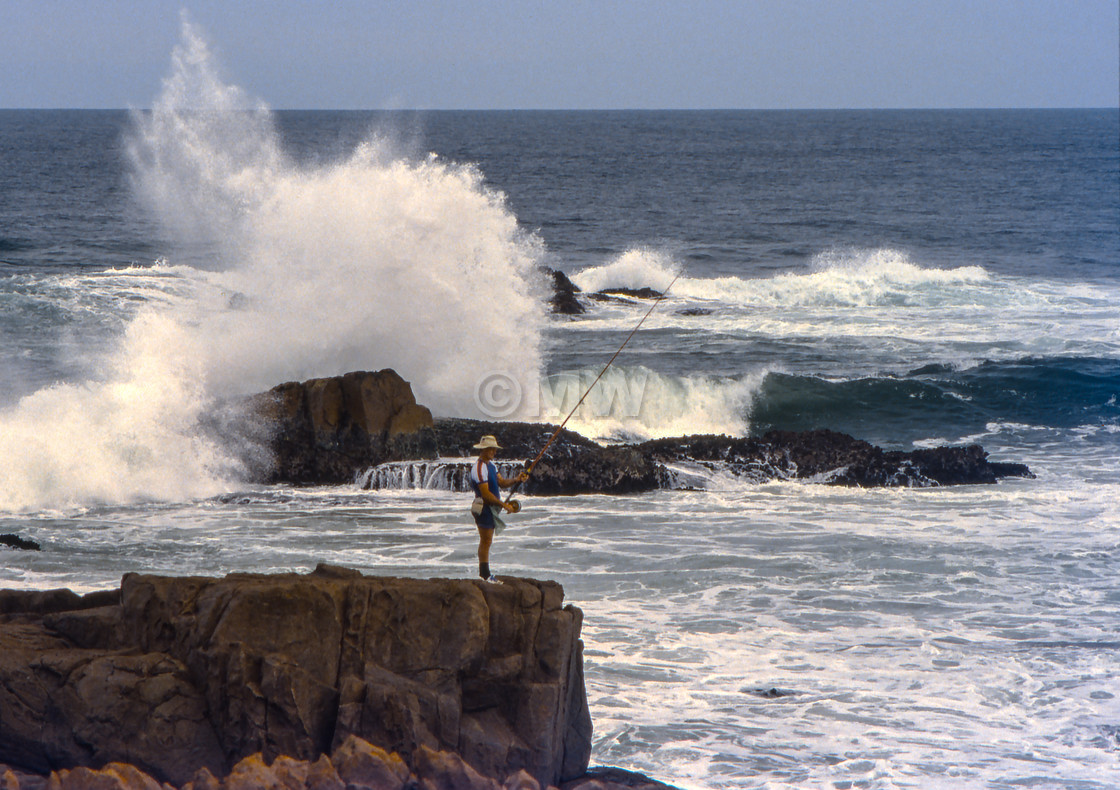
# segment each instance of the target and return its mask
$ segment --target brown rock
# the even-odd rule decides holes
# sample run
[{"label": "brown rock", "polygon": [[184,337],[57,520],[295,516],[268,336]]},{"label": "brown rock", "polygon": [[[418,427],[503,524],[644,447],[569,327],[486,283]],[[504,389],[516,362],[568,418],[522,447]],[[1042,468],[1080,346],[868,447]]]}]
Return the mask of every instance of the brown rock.
[{"label": "brown rock", "polygon": [[516,773],[509,776],[503,784],[503,790],[541,790],[540,785],[536,780],[524,770],[521,770]]},{"label": "brown rock", "polygon": [[307,381],[303,385],[307,394],[307,411],[313,431],[317,437],[332,434],[338,429],[343,412],[343,392],[340,379],[315,379]]},{"label": "brown rock", "polygon": [[131,765],[120,763],[112,763],[99,770],[94,770],[83,767],[51,773],[46,786],[50,790],[162,790],[161,786],[152,778]]},{"label": "brown rock", "polygon": [[0,789],[5,790],[45,790],[49,777],[34,773],[28,773],[0,763]]},{"label": "brown rock", "polygon": [[281,787],[293,790],[305,790],[308,784],[312,763],[281,755],[269,767]]},{"label": "brown rock", "polygon": [[431,429],[435,423],[429,408],[413,403],[402,406],[389,422],[388,436],[390,440],[402,435],[414,434],[426,428]]},{"label": "brown rock", "polygon": [[124,758],[159,777],[182,783],[201,765],[222,766],[222,756],[199,694],[188,680],[184,666],[163,654],[120,655],[73,648],[66,640],[46,630],[41,624],[9,624],[0,626],[0,759],[41,774],[58,765],[99,765]]},{"label": "brown rock", "polygon": [[119,603],[119,593],[111,591],[101,591],[79,596],[67,588],[41,591],[21,590],[0,590],[0,615],[23,614],[45,614],[59,612],[74,612]]},{"label": "brown rock", "polygon": [[[433,420],[429,410],[416,403],[410,385],[390,369],[375,372],[351,372],[342,376],[281,384],[268,392],[217,409],[203,422],[240,460],[243,473],[253,481],[304,484],[350,483],[369,468],[390,460],[433,460],[439,455],[466,456],[479,435],[496,434],[506,449],[505,458],[533,459],[553,434],[554,425],[451,419]],[[692,436],[659,439],[637,445],[600,445],[570,431],[562,431],[522,488],[526,494],[633,493],[678,485],[670,466],[681,461],[757,482],[794,478],[847,486],[919,486],[991,483],[1008,476],[1033,477],[1025,464],[991,462],[981,447],[946,447],[891,453],[847,435],[825,430],[771,431],[762,437]],[[611,291],[644,298],[658,297],[656,290]],[[570,307],[582,310],[572,291]],[[595,293],[605,299],[619,298]]]},{"label": "brown rock", "polygon": [[201,768],[195,775],[192,780],[183,786],[180,790],[220,790],[221,784],[219,780],[206,768]]},{"label": "brown rock", "polygon": [[341,627],[339,612],[344,588],[330,583],[292,583],[297,577],[232,577],[227,581],[195,579],[171,579],[127,575],[121,584],[125,619],[145,649],[162,651],[180,658],[190,668],[197,687],[205,689],[207,706],[230,763],[259,750],[271,759],[281,754],[313,759],[328,748],[333,734]]},{"label": "brown rock", "polygon": [[452,752],[432,750],[422,746],[418,750],[414,758],[417,775],[421,780],[440,790],[503,790],[497,781],[481,774],[463,761],[459,755]]},{"label": "brown rock", "polygon": [[304,786],[302,781],[297,784],[291,784],[284,782],[265,761],[260,752],[244,758],[235,765],[222,784],[223,790],[301,790]]},{"label": "brown rock", "polygon": [[308,790],[347,790],[347,785],[340,777],[329,757],[323,755],[309,766],[306,782]]},{"label": "brown rock", "polygon": [[[250,457],[245,466],[267,482],[330,484],[351,482],[359,471],[380,462],[405,458],[434,458],[436,454],[432,415],[425,407],[417,405],[410,385],[394,371],[388,369],[378,372],[352,372],[343,376],[286,383],[248,401],[246,408],[267,427],[233,431],[251,444],[261,441],[257,434],[264,433],[272,463],[267,470],[260,470]],[[229,433],[229,424],[214,427],[225,435]]]},{"label": "brown rock", "polygon": [[352,790],[402,790],[410,775],[410,771],[398,754],[388,754],[385,750],[351,734],[333,754],[331,758],[339,776]]},{"label": "brown rock", "polygon": [[[523,769],[541,785],[583,774],[590,751],[590,724],[582,678],[579,610],[563,606],[563,590],[554,583],[509,578],[501,587],[477,581],[368,578],[347,569],[324,567],[309,575],[232,575],[222,579],[126,575],[116,605],[66,612],[61,605],[83,606],[84,599],[19,601],[18,612],[0,617],[0,762],[43,774],[56,767],[96,767],[125,758],[156,778],[207,790],[234,765],[264,782],[263,768],[246,757],[259,753],[272,781],[288,784],[314,781],[326,789],[351,780],[356,765],[380,766],[377,782],[399,789],[408,779],[407,763],[423,752],[458,751],[475,772],[500,778]],[[301,773],[334,745],[335,757]],[[377,743],[383,751],[355,746],[358,738]]]}]

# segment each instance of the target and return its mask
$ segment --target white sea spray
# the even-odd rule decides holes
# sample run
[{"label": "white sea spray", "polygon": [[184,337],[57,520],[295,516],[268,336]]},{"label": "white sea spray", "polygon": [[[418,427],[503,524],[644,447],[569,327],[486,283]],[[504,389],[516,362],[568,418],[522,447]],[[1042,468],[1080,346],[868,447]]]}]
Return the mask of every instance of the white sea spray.
[{"label": "white sea spray", "polygon": [[354,370],[393,368],[412,383],[417,399],[438,413],[479,417],[474,394],[483,372],[497,368],[534,391],[541,367],[540,334],[546,316],[538,239],[520,230],[502,195],[487,186],[479,169],[430,156],[417,159],[398,156],[375,134],[338,162],[304,166],[286,157],[268,107],[221,79],[214,57],[199,31],[184,17],[182,41],[173,54],[173,69],[150,112],[135,111],[128,145],[136,194],[177,242],[165,257],[180,279],[177,299],[147,302],[126,318],[124,330],[97,357],[88,380],[61,383],[28,396],[0,414],[0,510],[208,496],[228,487],[239,472],[221,445],[199,433],[198,422],[216,398],[265,390],[284,381],[340,374]]}]

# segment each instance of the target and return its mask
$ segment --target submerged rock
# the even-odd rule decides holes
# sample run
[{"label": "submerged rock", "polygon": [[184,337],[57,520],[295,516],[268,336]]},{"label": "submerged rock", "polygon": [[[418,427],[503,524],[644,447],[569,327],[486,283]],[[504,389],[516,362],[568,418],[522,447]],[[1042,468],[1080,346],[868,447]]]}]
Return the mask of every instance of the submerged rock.
[{"label": "submerged rock", "polygon": [[617,288],[609,288],[601,290],[590,296],[599,300],[621,297],[644,299],[658,299],[662,297],[663,293],[650,287],[634,288],[619,287]]},{"label": "submerged rock", "polygon": [[798,692],[771,687],[772,688],[747,688],[740,690],[744,693],[748,693],[754,696],[766,699],[779,699],[789,697],[796,696]]},{"label": "submerged rock", "polygon": [[[431,755],[451,751],[481,776],[503,778],[524,769],[539,784],[554,784],[583,775],[590,754],[591,726],[583,680],[580,610],[563,604],[563,589],[556,583],[513,578],[495,586],[476,580],[426,580],[365,577],[355,571],[322,566],[310,575],[231,575],[224,578],[174,578],[128,574],[120,589],[88,600],[72,594],[0,592],[0,763],[42,776],[57,769],[101,768],[113,762],[128,762],[158,780],[181,784],[196,779],[200,770],[220,778],[239,767],[250,774],[284,756],[311,763],[326,754],[346,753],[345,766],[369,760],[344,751],[352,735],[399,756],[388,760],[388,772],[438,773],[455,760]],[[259,752],[258,763],[241,763]]]}]

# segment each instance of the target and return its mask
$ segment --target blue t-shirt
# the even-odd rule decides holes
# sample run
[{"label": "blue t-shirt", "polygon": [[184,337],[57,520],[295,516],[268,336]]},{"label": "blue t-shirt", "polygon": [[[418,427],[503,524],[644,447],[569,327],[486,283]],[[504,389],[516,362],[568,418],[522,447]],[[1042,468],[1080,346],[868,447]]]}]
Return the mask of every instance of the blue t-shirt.
[{"label": "blue t-shirt", "polygon": [[[500,489],[497,469],[493,462],[483,462],[477,458],[472,465],[470,477],[471,487],[476,497],[481,497],[481,483],[487,483],[491,494],[500,498]],[[479,526],[494,528],[495,524],[491,505],[485,505],[482,509],[482,513],[474,518]]]}]

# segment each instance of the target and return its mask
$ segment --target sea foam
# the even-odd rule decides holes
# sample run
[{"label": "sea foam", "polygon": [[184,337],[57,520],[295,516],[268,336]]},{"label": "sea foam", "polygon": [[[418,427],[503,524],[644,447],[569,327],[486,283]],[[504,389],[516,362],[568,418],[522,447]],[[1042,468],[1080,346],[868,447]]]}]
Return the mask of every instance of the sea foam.
[{"label": "sea foam", "polygon": [[474,396],[482,372],[498,368],[533,390],[539,381],[545,286],[539,271],[540,241],[521,231],[502,194],[487,187],[478,168],[429,157],[405,158],[374,133],[345,159],[325,165],[302,166],[286,155],[266,105],[221,79],[214,58],[199,31],[184,17],[181,41],[174,53],[172,70],[150,112],[134,112],[128,148],[136,194],[176,242],[165,257],[183,281],[178,298],[145,304],[129,317],[122,333],[99,358],[89,380],[61,383],[27,396],[0,416],[0,510],[14,510],[213,495],[239,473],[223,449],[198,431],[198,421],[215,398],[263,390],[284,381],[340,374],[351,370],[393,368],[412,383],[417,399],[443,415],[480,416]]},{"label": "sea foam", "polygon": [[261,389],[289,379],[335,374],[357,369],[391,367],[413,382],[418,398],[441,414],[469,413],[480,371],[497,368],[534,382],[540,367],[539,334],[545,320],[543,280],[537,271],[541,242],[521,232],[502,195],[486,186],[478,168],[446,162],[433,154],[419,161],[396,156],[384,139],[374,134],[341,162],[303,167],[284,156],[270,113],[221,81],[203,39],[184,21],[184,40],[175,55],[176,69],[150,114],[138,113],[131,148],[137,190],[165,223],[189,243],[210,242],[220,251],[222,270],[216,282],[237,299],[208,311],[196,331],[213,340],[207,367],[211,387],[219,391]]},{"label": "sea foam", "polygon": [[[735,378],[669,375],[640,366],[615,365],[608,369],[597,383],[592,384],[600,371],[590,368],[554,374],[543,380],[541,387],[540,414],[542,419],[556,423],[575,408],[568,427],[585,436],[602,441],[634,441],[695,434],[720,434],[745,435],[749,429],[749,416],[753,399],[765,376],[765,370]],[[579,398],[585,391],[587,398],[576,408]]]},{"label": "sea foam", "polygon": [[594,292],[618,288],[651,288],[661,291],[667,288],[681,268],[668,252],[647,247],[634,247],[601,265],[588,267],[572,275],[571,279],[583,291]]}]

